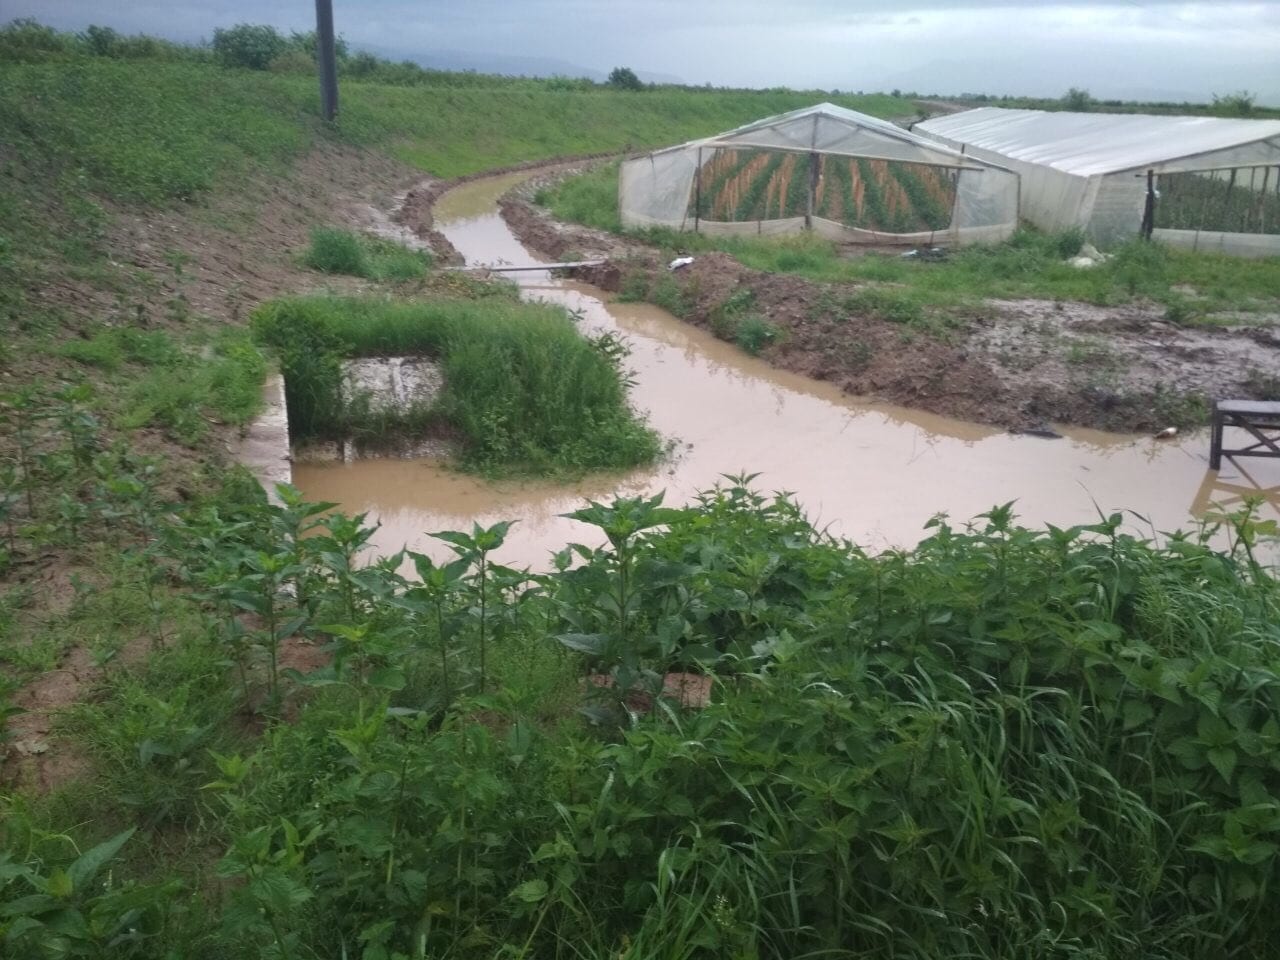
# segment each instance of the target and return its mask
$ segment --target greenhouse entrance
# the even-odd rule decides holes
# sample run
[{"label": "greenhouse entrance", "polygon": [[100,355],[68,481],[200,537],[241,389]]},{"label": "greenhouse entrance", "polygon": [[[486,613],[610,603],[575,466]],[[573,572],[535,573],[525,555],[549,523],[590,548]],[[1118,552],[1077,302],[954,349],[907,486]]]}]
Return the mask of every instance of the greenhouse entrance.
[{"label": "greenhouse entrance", "polygon": [[622,222],[629,227],[661,227],[721,235],[773,235],[811,231],[841,243],[957,244],[1004,241],[1018,225],[1018,176],[1003,167],[969,157],[881,120],[826,103],[755,122],[722,134],[633,158],[622,164],[619,197]]}]

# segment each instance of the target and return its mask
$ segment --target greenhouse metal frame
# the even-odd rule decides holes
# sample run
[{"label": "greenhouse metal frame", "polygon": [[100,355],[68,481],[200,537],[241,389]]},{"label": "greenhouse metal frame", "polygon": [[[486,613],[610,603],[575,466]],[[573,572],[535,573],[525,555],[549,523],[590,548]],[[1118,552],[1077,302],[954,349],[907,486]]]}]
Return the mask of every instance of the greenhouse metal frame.
[{"label": "greenhouse metal frame", "polygon": [[[757,121],[718,135],[656,151],[622,162],[619,180],[619,205],[622,224],[630,228],[660,227],[720,235],[774,235],[810,231],[836,241],[850,243],[953,244],[1001,242],[1018,227],[1018,176],[1002,165],[971,157],[884,121],[827,102]],[[954,198],[945,228],[905,232],[861,228],[820,215],[814,200],[819,187],[817,157],[830,156],[941,168],[954,180]],[[719,152],[752,150],[807,155],[808,179],[804,215],[717,220],[703,215],[703,172]]]},{"label": "greenhouse metal frame", "polygon": [[[1280,121],[1159,115],[1052,112],[987,107],[930,119],[913,128],[942,145],[1006,166],[1021,175],[1021,216],[1045,230],[1082,228],[1096,244],[1106,247],[1143,235],[1175,246],[1247,256],[1280,256]],[[1194,192],[1196,208],[1174,226],[1162,226],[1173,198]],[[1236,225],[1246,229],[1227,229],[1221,214],[1233,198],[1241,196]]]}]

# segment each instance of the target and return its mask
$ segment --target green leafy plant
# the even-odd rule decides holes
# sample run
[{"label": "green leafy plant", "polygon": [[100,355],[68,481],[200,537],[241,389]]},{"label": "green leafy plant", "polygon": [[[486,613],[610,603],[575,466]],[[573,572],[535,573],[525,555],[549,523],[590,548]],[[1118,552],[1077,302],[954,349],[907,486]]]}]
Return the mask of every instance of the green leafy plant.
[{"label": "green leafy plant", "polygon": [[781,339],[782,333],[780,329],[757,314],[752,313],[742,317],[737,326],[734,339],[744,351],[754,356],[759,354],[763,349],[776,343]]},{"label": "green leafy plant", "polygon": [[0,851],[0,897],[5,903],[0,929],[6,949],[24,957],[45,958],[114,956],[124,958],[149,956],[172,900],[182,886],[177,881],[153,885],[98,880],[136,831],[130,828],[68,860],[48,851],[58,846],[75,848],[69,836],[41,836],[25,826],[25,815],[11,808],[7,811],[12,820],[3,832],[7,849]]}]

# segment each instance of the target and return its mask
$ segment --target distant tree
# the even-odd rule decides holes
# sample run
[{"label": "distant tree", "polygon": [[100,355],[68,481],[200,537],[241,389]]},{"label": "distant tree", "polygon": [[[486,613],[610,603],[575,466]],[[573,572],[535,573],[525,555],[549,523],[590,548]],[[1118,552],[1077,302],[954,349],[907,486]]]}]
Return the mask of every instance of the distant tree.
[{"label": "distant tree", "polygon": [[590,90],[595,87],[595,83],[587,77],[572,77],[564,75],[556,74],[542,81],[546,88],[553,91],[572,91],[576,92]]},{"label": "distant tree", "polygon": [[1237,92],[1223,95],[1213,94],[1213,106],[1220,111],[1243,117],[1250,116],[1254,111],[1256,100],[1256,94],[1243,90]]},{"label": "distant tree", "polygon": [[[317,47],[317,35],[315,30],[302,32],[293,32],[287,41],[290,48],[297,50],[311,57],[314,63]],[[340,36],[335,38],[335,55],[338,60],[345,60],[349,55],[349,46],[346,40]]]},{"label": "distant tree", "polygon": [[1071,87],[1061,98],[1062,103],[1068,110],[1080,112],[1088,111],[1095,101],[1086,89]]},{"label": "distant tree", "polygon": [[112,28],[94,25],[90,25],[81,36],[82,41],[89,52],[97,56],[111,57],[115,55],[121,38],[117,31]]},{"label": "distant tree", "polygon": [[638,91],[645,87],[633,70],[627,67],[616,67],[609,73],[608,84],[612,87],[619,89]]},{"label": "distant tree", "polygon": [[382,65],[382,61],[375,55],[366,51],[362,51],[349,58],[346,64],[346,71],[351,75],[357,77],[368,77],[375,73]]},{"label": "distant tree", "polygon": [[260,70],[267,70],[272,62],[290,47],[289,40],[279,34],[273,27],[266,25],[238,24],[230,28],[219,28],[215,30],[212,45],[216,58],[224,65]]},{"label": "distant tree", "polygon": [[268,68],[273,73],[291,73],[304,74],[313,72],[316,68],[315,57],[301,50],[295,49],[289,49],[271,61]]},{"label": "distant tree", "polygon": [[12,61],[17,62],[46,60],[49,55],[73,52],[76,40],[74,35],[61,33],[29,17],[12,21],[0,28],[0,62]]}]

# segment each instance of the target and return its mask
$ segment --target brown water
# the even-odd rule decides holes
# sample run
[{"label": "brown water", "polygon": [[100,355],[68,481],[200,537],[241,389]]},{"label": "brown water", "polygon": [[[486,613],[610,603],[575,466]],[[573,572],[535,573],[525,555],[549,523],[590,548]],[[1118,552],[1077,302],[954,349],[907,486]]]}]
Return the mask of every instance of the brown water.
[{"label": "brown water", "polygon": [[[609,295],[585,284],[554,280],[542,271],[514,275],[526,298],[555,302],[581,314],[583,330],[623,332],[630,341],[634,404],[664,436],[677,440],[673,457],[658,468],[625,475],[594,477],[574,484],[492,483],[454,472],[431,460],[295,465],[294,483],[313,499],[338,501],[347,512],[365,512],[382,523],[374,544],[381,553],[407,545],[439,555],[446,551],[423,533],[518,518],[497,558],[502,562],[546,568],[550,554],[572,540],[592,541],[589,528],[559,516],[591,498],[665,490],[667,503],[679,505],[726,474],[757,472],[759,489],[792,491],[815,524],[870,548],[912,545],[921,538],[924,523],[940,511],[959,522],[1011,499],[1024,523],[1065,525],[1096,520],[1099,511],[1132,510],[1150,522],[1132,521],[1136,533],[1186,528],[1211,502],[1231,500],[1247,490],[1270,491],[1266,515],[1280,518],[1280,461],[1256,461],[1243,471],[1226,460],[1220,476],[1207,471],[1207,435],[1200,433],[1171,442],[1070,428],[1062,441],[1010,435],[997,429],[844,396],[832,386],[776,369],[650,305],[610,302]],[[496,212],[496,199],[526,174],[517,174],[467,183],[444,196],[436,208],[436,225],[472,264],[527,264],[539,261],[519,244]]]}]

